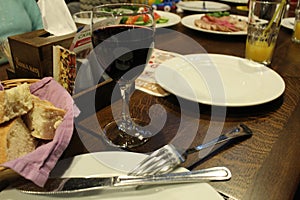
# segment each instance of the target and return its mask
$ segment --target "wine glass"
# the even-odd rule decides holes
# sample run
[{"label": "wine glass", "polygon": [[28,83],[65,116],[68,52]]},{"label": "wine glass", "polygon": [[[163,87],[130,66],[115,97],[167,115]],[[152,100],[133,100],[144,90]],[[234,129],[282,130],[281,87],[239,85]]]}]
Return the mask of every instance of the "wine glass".
[{"label": "wine glass", "polygon": [[152,7],[142,4],[120,4],[107,4],[99,6],[93,8],[92,37],[92,41],[97,59],[100,65],[111,78],[118,83],[120,89],[122,100],[122,108],[121,117],[111,122],[104,127],[104,134],[108,140],[113,146],[125,148],[133,148],[145,143],[149,139],[144,135],[145,131],[142,126],[147,125],[140,120],[131,118],[129,111],[129,100],[131,90],[134,86],[135,79],[142,73],[152,53],[154,43],[155,23]]}]

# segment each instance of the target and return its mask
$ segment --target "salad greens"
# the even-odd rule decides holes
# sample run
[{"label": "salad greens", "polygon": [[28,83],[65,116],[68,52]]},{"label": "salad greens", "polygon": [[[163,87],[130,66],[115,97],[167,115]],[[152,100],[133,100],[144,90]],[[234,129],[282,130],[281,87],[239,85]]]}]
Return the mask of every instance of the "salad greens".
[{"label": "salad greens", "polygon": [[157,21],[156,19],[156,23],[159,24],[167,23],[169,20],[168,18],[160,17]]},{"label": "salad greens", "polygon": [[[152,21],[151,19],[148,15],[144,14],[140,14],[142,15],[132,16],[125,16],[121,18],[120,24],[127,24],[142,25],[146,25],[152,23]],[[169,19],[161,16],[158,13],[154,12],[154,19],[157,24],[161,24],[166,23],[170,20]]]},{"label": "salad greens", "polygon": [[[142,14],[135,16],[125,16],[120,20],[120,24],[127,24],[142,25],[146,25],[152,23],[152,21],[148,15],[140,13]],[[129,13],[134,13],[138,12],[139,8],[140,7],[128,5],[129,6],[125,5],[120,8],[116,9],[112,9],[108,8],[103,9],[103,11],[110,13],[126,13],[131,14]],[[170,20],[168,18],[160,16],[158,13],[154,11],[154,19],[157,24],[161,24],[166,23]]]},{"label": "salad greens", "polygon": [[220,18],[218,17],[229,16],[230,14],[231,13],[227,11],[223,12],[220,11],[218,12],[209,13],[206,15],[210,16]]},{"label": "salad greens", "polygon": [[167,18],[163,17],[156,12],[154,12],[154,19],[157,24],[161,24],[166,23],[170,20]]},{"label": "salad greens", "polygon": [[144,14],[140,14],[142,15],[132,16],[126,16],[122,17],[121,21],[120,19],[120,24],[135,25],[146,25],[152,23],[152,22],[151,18],[148,15]]}]

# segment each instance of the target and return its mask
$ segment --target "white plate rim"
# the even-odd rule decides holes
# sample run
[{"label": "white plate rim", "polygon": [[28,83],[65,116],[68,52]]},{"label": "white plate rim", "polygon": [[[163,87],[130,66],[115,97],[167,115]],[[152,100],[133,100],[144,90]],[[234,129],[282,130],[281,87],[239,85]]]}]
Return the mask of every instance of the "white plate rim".
[{"label": "white plate rim", "polygon": [[[163,79],[163,75],[160,75],[161,68],[159,67],[156,69],[155,74],[155,78],[158,84],[163,88],[173,94],[185,99],[199,103],[205,104],[208,105],[223,106],[234,107],[240,107],[253,106],[262,104],[267,103],[279,97],[284,93],[285,87],[285,83],[283,79],[278,73],[271,69],[263,65],[259,65],[264,69],[260,71],[262,71],[266,70],[265,75],[267,71],[269,73],[276,82],[272,83],[272,85],[276,85],[276,91],[275,93],[270,95],[268,98],[255,100],[256,101],[236,102],[228,101],[228,96],[225,98],[227,98],[225,102],[212,102],[211,100],[201,99],[200,99],[196,97],[187,96],[178,92],[174,90],[174,84],[168,85]],[[249,62],[246,59],[239,57],[229,55],[217,54],[206,54],[208,55],[210,59],[216,58],[229,59],[235,59],[238,61],[245,61]],[[187,59],[189,56],[191,57],[201,55],[199,54],[190,54],[190,55],[186,55]],[[268,90],[266,91],[261,91],[264,92],[268,92]],[[162,63],[162,67],[163,65],[165,63]],[[221,65],[224,66],[224,64]],[[168,75],[170,74],[169,72]]]},{"label": "white plate rim", "polygon": [[160,28],[173,26],[179,23],[180,23],[181,19],[182,18],[178,15],[174,13],[163,11],[156,10],[153,12],[156,12],[161,16],[168,18],[170,20],[166,23],[160,24],[156,24],[156,28]]},{"label": "white plate rim", "polygon": [[[78,155],[74,157],[65,159],[58,162],[55,168],[51,173],[52,177],[69,177],[76,177],[89,176],[91,177],[100,175],[104,177],[118,175],[125,175],[124,169],[128,170],[139,162],[146,157],[146,154],[122,151],[105,151],[103,152],[97,152]],[[153,196],[159,199],[163,199],[170,200],[174,199],[174,196],[168,196],[168,190],[178,192],[182,195],[178,196],[188,195],[185,190],[191,189],[188,192],[193,196],[190,198],[198,197],[200,192],[205,192],[205,195],[209,194],[208,199],[219,200],[223,199],[220,194],[207,183],[195,183],[190,185],[176,186],[162,186],[158,189],[151,189],[145,194],[138,192],[136,197],[129,190],[129,192],[125,190],[125,193],[121,196],[115,193],[111,194],[100,193],[102,199],[108,200],[125,199],[140,199],[144,198],[150,200]],[[78,199],[78,197],[83,200],[99,199],[94,195],[90,196],[86,195],[80,196],[62,196],[62,198],[50,196],[40,196],[25,194],[21,193],[15,189],[2,190],[0,194],[0,198],[4,200],[17,199],[29,200],[36,199],[42,200],[59,199]],[[126,161],[129,165],[125,166],[121,164]],[[99,157],[103,162],[107,161],[108,163],[99,162]],[[120,159],[120,161],[115,163],[112,161]],[[109,172],[110,167],[114,169]],[[96,169],[96,172],[91,172]],[[116,166],[109,166],[111,164]]]},{"label": "white plate rim", "polygon": [[296,18],[292,17],[287,17],[289,18],[283,18],[281,24],[282,26],[288,29],[294,30],[292,29],[294,29],[294,25],[290,23]]},{"label": "white plate rim", "polygon": [[[181,21],[182,25],[188,28],[199,31],[203,32],[216,34],[229,35],[247,35],[247,31],[228,32],[217,31],[209,30],[198,27],[194,25],[194,21],[195,19],[199,19],[206,14],[192,14],[194,15],[189,15],[182,18]],[[238,17],[239,19],[248,20],[248,17],[240,15],[229,14],[234,17]]]},{"label": "white plate rim", "polygon": [[202,4],[203,1],[181,1],[175,5],[178,7],[182,9],[182,10],[198,12],[211,12],[226,11],[231,9],[231,7],[229,5],[222,3],[211,1],[205,1],[206,3],[206,5],[212,4],[220,6],[219,8],[211,9],[207,9],[200,8],[189,6],[189,4],[193,4],[197,3]]}]

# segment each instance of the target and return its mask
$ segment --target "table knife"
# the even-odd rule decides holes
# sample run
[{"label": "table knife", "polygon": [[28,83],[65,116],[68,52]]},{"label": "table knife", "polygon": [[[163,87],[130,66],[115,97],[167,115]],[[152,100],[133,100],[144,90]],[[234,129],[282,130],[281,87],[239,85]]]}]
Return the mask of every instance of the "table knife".
[{"label": "table knife", "polygon": [[28,182],[24,184],[17,186],[17,189],[24,193],[46,195],[56,194],[75,193],[95,190],[104,189],[116,189],[131,186],[158,185],[166,184],[185,183],[216,181],[223,181],[231,179],[231,173],[229,169],[225,167],[214,167],[195,171],[182,172],[159,175],[145,176],[124,176],[102,177],[87,177],[79,178],[81,177],[59,178],[49,178],[46,183],[44,187],[40,187],[31,182]]}]

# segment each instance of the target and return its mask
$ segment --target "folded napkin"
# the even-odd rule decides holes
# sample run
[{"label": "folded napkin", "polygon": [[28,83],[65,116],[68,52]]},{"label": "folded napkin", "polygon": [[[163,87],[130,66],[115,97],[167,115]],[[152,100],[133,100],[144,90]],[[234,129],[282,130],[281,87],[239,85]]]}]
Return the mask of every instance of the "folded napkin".
[{"label": "folded napkin", "polygon": [[165,51],[158,49],[154,49],[151,57],[149,61],[142,74],[136,79],[135,84],[136,89],[140,90],[154,96],[163,97],[168,95],[170,94],[166,91],[158,84],[157,83],[155,79],[155,71],[159,66],[162,63],[170,59],[178,56],[178,54],[173,52]]},{"label": "folded napkin", "polygon": [[79,110],[74,103],[73,99],[69,93],[58,83],[54,79],[50,77],[46,77],[35,83],[30,86],[31,93],[43,99],[47,100],[51,102],[57,107],[61,108],[67,111],[64,117],[64,120],[56,130],[55,135],[53,140],[36,148],[34,151],[22,157],[2,164],[2,166],[10,168],[24,177],[32,181],[39,186],[43,187],[48,178],[51,171],[56,164],[59,158],[62,154],[68,145],[71,139],[73,132],[73,125],[74,117],[78,116],[80,111]]}]

